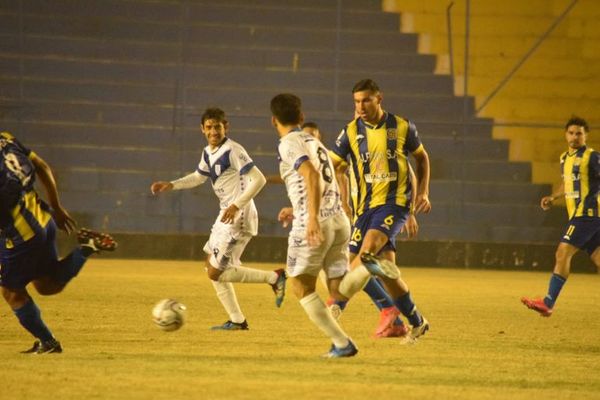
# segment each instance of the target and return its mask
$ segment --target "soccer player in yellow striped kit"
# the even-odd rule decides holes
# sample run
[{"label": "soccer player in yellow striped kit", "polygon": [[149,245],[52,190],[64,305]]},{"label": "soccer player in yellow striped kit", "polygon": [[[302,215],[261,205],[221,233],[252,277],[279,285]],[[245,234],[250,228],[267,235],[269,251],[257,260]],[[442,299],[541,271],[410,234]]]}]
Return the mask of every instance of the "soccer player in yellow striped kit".
[{"label": "soccer player in yellow striped kit", "polygon": [[[350,251],[351,268],[355,268],[362,263],[372,273],[376,275],[379,268],[395,268],[395,239],[407,221],[417,213],[430,211],[431,205],[428,197],[430,168],[428,155],[418,136],[416,128],[412,122],[384,111],[381,104],[383,97],[378,85],[372,79],[364,79],[355,84],[352,90],[356,116],[341,132],[330,152],[337,175],[345,174],[349,169],[352,204],[353,228],[349,245]],[[378,327],[378,332],[393,328],[399,310],[409,321],[412,327],[406,338],[413,341],[427,332],[429,323],[416,308],[407,285],[397,272],[397,277],[381,279],[396,305],[392,308],[396,313],[381,321],[388,325]],[[412,186],[407,156],[410,152],[415,159],[418,185],[414,208],[411,209]]]},{"label": "soccer player in yellow striped kit", "polygon": [[561,155],[560,161],[563,180],[557,192],[549,196],[542,197],[540,205],[546,211],[552,206],[553,201],[564,196],[569,217],[569,221],[555,253],[555,264],[547,294],[544,298],[533,298],[523,297],[521,300],[524,305],[545,317],[551,316],[558,296],[570,273],[571,259],[578,250],[585,250],[590,256],[595,265],[600,269],[600,218],[598,193],[600,186],[600,153],[586,146],[587,135],[589,128],[587,123],[583,118],[573,117],[565,124],[565,137],[569,149]]}]

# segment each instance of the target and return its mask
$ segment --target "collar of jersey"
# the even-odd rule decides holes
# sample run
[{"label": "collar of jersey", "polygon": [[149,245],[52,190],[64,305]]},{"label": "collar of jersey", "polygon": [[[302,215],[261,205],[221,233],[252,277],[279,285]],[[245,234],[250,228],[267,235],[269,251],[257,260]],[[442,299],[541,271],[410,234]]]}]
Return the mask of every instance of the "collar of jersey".
[{"label": "collar of jersey", "polygon": [[210,154],[215,154],[229,138],[226,135],[223,140],[214,150],[209,147],[211,146],[208,146],[208,151],[209,149]]},{"label": "collar of jersey", "polygon": [[365,121],[361,119],[367,128],[372,129],[378,129],[382,127],[385,123],[387,119],[388,115],[387,116],[388,113],[384,111],[384,113],[381,120],[378,122],[376,126],[374,126]]},{"label": "collar of jersey", "polygon": [[567,156],[571,157],[577,155],[581,150],[581,152],[585,151],[585,150],[587,146],[585,145],[572,152],[567,151]]}]

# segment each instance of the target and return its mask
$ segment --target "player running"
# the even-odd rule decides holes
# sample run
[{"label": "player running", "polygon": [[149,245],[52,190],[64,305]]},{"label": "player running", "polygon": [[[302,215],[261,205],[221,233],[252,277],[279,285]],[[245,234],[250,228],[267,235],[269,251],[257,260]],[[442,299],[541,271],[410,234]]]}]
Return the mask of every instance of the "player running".
[{"label": "player running", "polygon": [[[323,356],[330,358],[350,357],[355,355],[359,350],[339,325],[315,291],[317,277],[321,269],[326,270],[329,292],[338,298],[348,299],[362,289],[371,275],[363,265],[348,272],[348,242],[350,231],[350,226],[342,208],[340,195],[333,168],[326,149],[322,146],[321,142],[308,133],[301,130],[300,125],[304,118],[301,109],[301,100],[293,94],[279,94],[271,100],[272,123],[281,138],[278,148],[280,164],[280,174],[285,183],[287,191],[293,210],[292,227],[288,238],[287,271],[294,291],[310,320],[330,338],[333,343],[329,352]],[[396,271],[377,270],[378,274],[394,273]]]},{"label": "player running", "polygon": [[[61,205],[53,172],[45,161],[7,132],[0,132],[0,284],[4,298],[11,308],[22,326],[37,339],[32,347],[22,353],[40,354],[45,353],[62,353],[62,346],[42,320],[40,311],[25,287],[31,282],[40,295],[52,295],[60,293],[73,278],[78,274],[90,255],[100,251],[112,251],[118,246],[111,236],[82,228],[77,235],[80,246],[75,249],[64,259],[58,260],[56,244],[56,227],[69,233],[75,229],[76,223]],[[34,189],[34,182],[37,177],[45,189],[50,205],[46,204],[38,195]]]},{"label": "player running", "polygon": [[[383,97],[377,84],[372,79],[364,79],[355,84],[352,91],[356,118],[345,127],[338,137],[330,153],[337,174],[346,174],[349,169],[354,222],[350,243],[351,269],[363,265],[373,272],[394,267],[396,274],[392,277],[382,278],[385,287],[392,298],[396,307],[391,310],[389,318],[381,318],[377,331],[394,329],[393,322],[398,309],[408,319],[412,327],[408,338],[413,341],[426,333],[430,325],[417,309],[411,297],[408,286],[401,278],[395,266],[395,239],[408,219],[413,218],[413,214],[430,211],[431,205],[428,197],[430,168],[428,155],[417,134],[416,127],[412,122],[384,111],[381,104]],[[415,158],[418,186],[413,208],[411,206],[412,188],[409,165],[407,157],[409,153]]]},{"label": "player running", "polygon": [[252,237],[258,234],[258,220],[257,211],[253,200],[265,184],[265,178],[242,146],[226,136],[229,128],[224,111],[218,108],[207,108],[201,118],[201,129],[209,144],[202,150],[202,157],[195,172],[170,182],[162,181],[154,182],[151,186],[151,193],[156,194],[172,190],[188,189],[201,185],[209,179],[220,204],[220,212],[212,227],[210,236],[204,248],[207,258],[207,272],[218,297],[230,319],[222,325],[212,327],[213,330],[248,330],[248,323],[240,308],[232,282],[251,283],[268,283],[275,294],[275,304],[279,308],[284,300],[286,277],[284,270],[266,271],[244,267],[240,260],[243,251]]}]

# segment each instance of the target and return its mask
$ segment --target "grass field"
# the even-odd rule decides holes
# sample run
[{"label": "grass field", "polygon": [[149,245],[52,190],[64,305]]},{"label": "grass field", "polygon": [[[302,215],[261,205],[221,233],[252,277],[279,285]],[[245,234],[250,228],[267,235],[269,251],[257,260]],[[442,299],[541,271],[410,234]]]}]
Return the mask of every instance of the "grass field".
[{"label": "grass field", "polygon": [[[388,399],[392,398],[453,399],[600,399],[600,277],[595,275],[573,275],[565,287],[554,315],[548,319],[539,317],[519,304],[520,295],[543,294],[550,274],[469,270],[406,268],[403,272],[419,305],[432,324],[432,330],[415,345],[400,346],[395,339],[376,340],[369,338],[379,316],[364,293],[353,299],[341,321],[360,349],[359,355],[351,359],[325,360],[319,357],[331,344],[310,322],[291,293],[280,310],[274,307],[271,289],[265,285],[236,285],[238,297],[251,327],[247,332],[212,332],[207,328],[227,320],[200,263],[187,262],[112,260],[92,260],[63,294],[51,297],[35,296],[49,325],[66,350],[60,355],[23,355],[18,353],[34,341],[19,325],[6,304],[0,310],[0,352],[4,362],[0,399],[315,399]],[[155,302],[166,297],[175,297],[189,307],[187,324],[179,331],[165,334],[151,322],[150,311]]]}]

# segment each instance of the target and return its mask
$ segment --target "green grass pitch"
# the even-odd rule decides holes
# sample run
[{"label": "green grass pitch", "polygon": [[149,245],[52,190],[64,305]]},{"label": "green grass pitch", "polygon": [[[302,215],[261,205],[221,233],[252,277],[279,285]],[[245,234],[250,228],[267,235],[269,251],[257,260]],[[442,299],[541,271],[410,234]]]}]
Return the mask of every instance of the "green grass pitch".
[{"label": "green grass pitch", "polygon": [[[404,268],[403,273],[418,305],[431,323],[431,330],[415,345],[400,346],[395,339],[371,339],[379,315],[364,293],[352,300],[340,321],[359,347],[359,354],[351,359],[325,360],[318,357],[331,346],[327,339],[312,325],[290,292],[280,310],[274,307],[273,294],[267,285],[236,284],[237,296],[251,326],[248,332],[211,332],[209,327],[227,320],[200,262],[92,260],[62,294],[49,298],[33,294],[45,320],[64,347],[64,353],[57,355],[23,355],[18,352],[30,346],[34,340],[22,329],[6,303],[0,310],[0,351],[4,364],[0,399],[359,399],[384,399],[401,398],[434,399],[600,399],[600,277],[595,275],[571,275],[551,318],[543,318],[519,304],[520,295],[544,294],[550,274],[422,268]],[[166,334],[152,324],[150,313],[154,302],[169,297],[178,299],[188,307],[188,318],[183,329]],[[250,265],[261,268],[276,268],[276,265]]]}]

